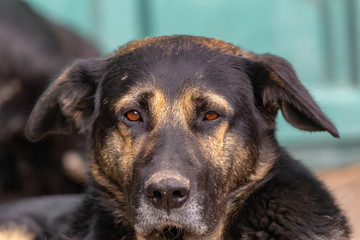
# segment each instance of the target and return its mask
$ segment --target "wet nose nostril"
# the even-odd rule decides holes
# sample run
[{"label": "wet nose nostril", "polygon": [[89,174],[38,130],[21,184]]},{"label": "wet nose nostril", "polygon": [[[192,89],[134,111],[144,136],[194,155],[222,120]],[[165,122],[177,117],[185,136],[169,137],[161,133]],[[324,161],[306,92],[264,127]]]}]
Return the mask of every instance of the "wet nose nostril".
[{"label": "wet nose nostril", "polygon": [[172,197],[172,203],[171,203],[174,207],[174,208],[182,205],[187,199],[189,195],[189,191],[184,189],[180,190],[177,190],[173,192]]},{"label": "wet nose nostril", "polygon": [[172,194],[172,198],[175,200],[182,201],[183,199],[187,200],[186,199],[189,194],[189,191],[186,189],[183,189],[179,190],[175,190]]},{"label": "wet nose nostril", "polygon": [[165,200],[164,202],[163,196],[165,196],[159,191],[154,190],[156,191],[151,191],[146,194],[146,195],[150,201],[151,201],[153,205],[160,207],[164,204]]},{"label": "wet nose nostril", "polygon": [[185,184],[172,178],[167,178],[165,179],[161,179],[155,182],[149,183],[145,185],[145,194],[150,201],[155,207],[169,211],[170,209],[177,208],[183,205],[184,202],[188,199],[190,191],[189,186]]},{"label": "wet nose nostril", "polygon": [[173,193],[173,197],[176,198],[182,198],[184,196],[181,191],[174,191]]},{"label": "wet nose nostril", "polygon": [[162,193],[160,192],[160,188],[155,184],[151,184],[147,187],[146,188],[146,193],[145,193],[148,198],[155,199],[162,199]]},{"label": "wet nose nostril", "polygon": [[154,191],[152,198],[158,199],[162,199],[162,194],[158,191]]}]

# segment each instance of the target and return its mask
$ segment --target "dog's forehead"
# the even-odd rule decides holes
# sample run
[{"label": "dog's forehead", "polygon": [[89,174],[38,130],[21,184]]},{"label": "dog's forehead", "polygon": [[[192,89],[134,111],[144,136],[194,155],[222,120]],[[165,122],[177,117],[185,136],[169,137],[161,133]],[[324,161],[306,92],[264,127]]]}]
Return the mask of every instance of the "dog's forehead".
[{"label": "dog's forehead", "polygon": [[[246,54],[241,49],[230,44],[219,40],[201,37],[183,36],[170,36],[166,37],[155,37],[133,42],[121,48],[108,58],[112,63],[111,72],[115,72],[118,74],[111,74],[112,78],[105,82],[107,90],[107,94],[119,88],[121,93],[113,95],[117,101],[121,98],[123,103],[125,99],[139,100],[142,96],[158,95],[157,96],[163,95],[167,101],[173,101],[180,98],[197,99],[207,99],[210,103],[214,99],[223,99],[236,105],[235,100],[242,96],[248,96],[251,91],[251,85],[247,77],[245,66],[242,62],[244,58],[242,54]],[[126,61],[126,67],[123,66]],[[237,66],[233,67],[235,63]]]},{"label": "dog's forehead", "polygon": [[201,48],[205,48],[209,50],[218,51],[223,53],[228,54],[245,57],[251,53],[244,51],[238,47],[226,42],[217,39],[204,37],[195,36],[179,35],[174,35],[170,36],[151,37],[131,42],[124,46],[118,49],[111,57],[119,56],[127,54],[137,50],[149,47],[153,47],[155,46],[162,49],[164,52],[173,50],[177,48],[185,48],[193,45],[197,45]]}]

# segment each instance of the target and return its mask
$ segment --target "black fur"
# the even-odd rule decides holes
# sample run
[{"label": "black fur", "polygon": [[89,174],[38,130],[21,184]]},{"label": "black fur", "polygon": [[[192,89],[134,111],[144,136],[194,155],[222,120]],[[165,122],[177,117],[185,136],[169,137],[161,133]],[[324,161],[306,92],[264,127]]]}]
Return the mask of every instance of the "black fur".
[{"label": "black fur", "polygon": [[[322,184],[303,166],[298,162],[293,160],[282,150],[281,154],[271,173],[273,176],[265,185],[257,189],[247,200],[243,208],[234,217],[234,224],[228,227],[225,239],[242,239],[245,233],[248,239],[322,239],[321,236],[325,239],[346,239],[346,236],[349,232],[346,220],[341,212],[335,204],[333,199]],[[338,231],[344,231],[344,235],[337,235]]]}]

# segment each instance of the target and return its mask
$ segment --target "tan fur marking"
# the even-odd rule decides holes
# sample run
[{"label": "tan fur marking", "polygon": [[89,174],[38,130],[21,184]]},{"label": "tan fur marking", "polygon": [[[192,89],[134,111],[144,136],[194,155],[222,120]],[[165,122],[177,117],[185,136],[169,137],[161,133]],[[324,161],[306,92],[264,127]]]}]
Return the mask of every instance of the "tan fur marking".
[{"label": "tan fur marking", "polygon": [[[230,193],[226,204],[225,209],[219,222],[221,222],[225,224],[231,220],[235,212],[242,207],[248,197],[266,177],[273,166],[274,163],[277,156],[275,153],[269,153],[261,150],[259,158],[260,160],[258,163],[255,171],[250,177],[250,181],[245,185],[238,188],[234,191]],[[266,149],[268,148],[263,148]]]},{"label": "tan fur marking", "polygon": [[204,153],[208,154],[207,159],[212,162],[213,165],[219,167],[225,171],[226,161],[224,149],[224,140],[226,132],[228,128],[228,123],[226,122],[222,122],[216,129],[214,133],[206,138],[199,136],[198,138],[201,145]]},{"label": "tan fur marking", "polygon": [[151,176],[150,177],[150,178],[145,181],[145,186],[146,186],[151,182],[157,183],[163,179],[172,178],[173,178],[183,183],[188,186],[190,186],[190,180],[180,175],[179,172],[172,170],[166,169],[160,172],[157,172]]},{"label": "tan fur marking", "polygon": [[[131,168],[135,154],[133,148],[135,146],[132,139],[131,135],[129,131],[126,126],[120,125],[119,126],[120,133],[121,135],[121,139],[118,134],[114,133],[113,133],[111,138],[106,145],[110,148],[113,146],[116,148],[115,150],[117,154],[116,155],[120,154],[121,159],[113,159],[111,160],[119,163],[119,167],[121,170],[123,174],[124,181],[128,180],[131,176],[132,168]],[[113,158],[113,155],[110,155],[109,158]],[[115,143],[117,145],[114,146]]]},{"label": "tan fur marking", "polygon": [[124,160],[122,163],[122,168],[126,177],[125,181],[129,182],[132,175],[132,171],[133,171],[132,167],[135,157],[139,155],[144,144],[147,138],[147,135],[142,135],[135,141],[130,140],[125,143],[124,152]]},{"label": "tan fur marking", "polygon": [[192,93],[197,91],[192,90],[194,91],[189,91],[185,92],[182,98],[176,102],[176,104],[181,111],[181,114],[185,116],[186,119],[190,119],[194,116],[195,112],[195,105],[193,101],[193,97],[194,93]]},{"label": "tan fur marking", "polygon": [[221,221],[220,220],[214,231],[207,236],[208,237],[203,239],[206,240],[204,239],[214,240],[224,240],[223,236],[223,232],[225,227],[225,222]]},{"label": "tan fur marking", "polygon": [[[267,152],[266,150],[271,148],[264,147],[260,152],[259,161],[257,164],[255,172],[250,175],[247,183],[243,186],[239,187],[234,191],[229,193],[229,196],[226,203],[224,211],[218,223],[218,225],[212,233],[210,234],[208,239],[219,239],[223,239],[224,228],[227,224],[227,222],[232,221],[233,213],[237,211],[236,209],[241,208],[247,198],[257,187],[261,181],[265,179],[272,167],[277,157],[276,153]],[[233,149],[232,144],[240,144],[236,153],[237,162],[245,164],[245,166],[239,166],[242,172],[235,172],[231,173],[232,177],[239,178],[239,176],[243,176],[247,170],[242,168],[247,166],[243,161],[249,158],[250,151],[241,145],[241,140],[237,139],[236,136],[231,136],[225,141],[230,141],[226,145]],[[233,182],[235,181],[230,179],[228,182]]]},{"label": "tan fur marking", "polygon": [[204,98],[209,101],[210,105],[214,106],[214,107],[218,106],[224,110],[228,113],[232,113],[233,110],[225,98],[208,89],[205,89],[201,87],[193,87],[185,91],[183,99],[183,104],[184,108],[190,107],[189,106],[189,104],[193,104],[193,99],[200,98]]},{"label": "tan fur marking", "polygon": [[[264,153],[260,152],[260,160],[257,164],[255,173],[250,176],[251,181],[257,182],[264,179],[266,175],[268,175],[269,172],[273,166],[275,162],[276,158],[278,158],[277,154],[273,152],[268,153]],[[264,159],[264,156],[266,156],[266,159]]]},{"label": "tan fur marking", "polygon": [[62,104],[63,108],[63,110],[67,116],[71,117],[71,119],[73,119],[77,127],[81,128],[81,124],[83,117],[83,111],[78,109],[79,108],[75,107],[77,103],[72,101],[72,100],[64,98],[63,98],[58,101]]},{"label": "tan fur marking", "polygon": [[[229,43],[216,39],[204,37],[187,36],[183,36],[183,38],[187,43],[182,44],[185,46],[189,44],[197,44],[201,47],[207,48],[207,49],[215,51],[219,51],[223,53],[228,54],[245,57],[246,58],[254,56],[252,53],[241,49],[238,47]],[[113,55],[108,58],[110,58],[123,55],[128,54],[138,49],[150,46],[159,46],[163,48],[163,51],[170,46],[169,42],[173,39],[177,38],[179,36],[173,35],[172,36],[152,37],[147,38],[131,42],[124,46],[118,49]]]},{"label": "tan fur marking", "polygon": [[136,234],[136,240],[146,240],[146,238],[145,238],[141,235],[137,233]]},{"label": "tan fur marking", "polygon": [[124,55],[129,53],[137,49],[147,46],[151,45],[158,42],[159,41],[167,39],[167,37],[149,37],[139,40],[138,40],[131,42],[124,46],[118,49],[114,54],[115,56],[118,55]]},{"label": "tan fur marking", "polygon": [[116,112],[120,112],[120,110],[126,106],[134,103],[135,101],[136,103],[136,99],[138,95],[138,94],[135,95],[131,93],[125,95],[115,104],[114,108]]},{"label": "tan fur marking", "polygon": [[191,40],[195,43],[212,50],[219,51],[228,54],[236,55],[238,56],[242,55],[243,51],[240,48],[233,45],[229,43],[222,41],[218,39],[209,38],[203,37],[193,37]]},{"label": "tan fur marking", "polygon": [[[145,134],[133,140],[131,133],[126,125],[120,122],[117,124],[118,131],[111,133],[105,140],[105,144],[103,147],[99,147],[100,149],[102,159],[99,163],[106,173],[111,176],[115,179],[119,179],[119,172],[121,172],[121,181],[127,182],[131,178],[132,172],[132,167],[135,157],[139,155],[142,150],[144,143],[148,136]],[[137,87],[138,92],[132,91],[124,96],[119,102],[115,104],[115,111],[120,111],[128,105],[136,105],[136,100],[138,95],[144,93],[148,93],[150,88],[145,86],[144,89]],[[151,146],[154,144],[149,144],[145,146],[148,151],[144,154],[148,154],[151,150]],[[117,159],[114,159],[114,156],[117,156]],[[158,102],[161,100],[155,100]]]},{"label": "tan fur marking", "polygon": [[228,178],[227,191],[235,189],[239,183],[236,179],[240,179],[243,180],[243,183],[247,182],[246,178],[249,174],[249,170],[247,169],[249,164],[248,160],[250,157],[250,150],[245,145],[243,139],[239,138],[236,134],[227,134],[224,141],[226,157],[226,159],[233,158],[235,159],[234,164],[231,168],[230,173]]},{"label": "tan fur marking", "polygon": [[56,86],[65,81],[68,79],[68,76],[71,70],[71,68],[69,68],[64,71],[66,72],[64,72],[59,76],[55,82],[55,84]]},{"label": "tan fur marking", "polygon": [[[146,137],[145,135],[142,136],[135,141],[131,136],[126,126],[119,124],[119,128],[120,136],[118,132],[114,132],[106,139],[104,148],[101,152],[102,161],[100,162],[102,170],[115,179],[126,182],[131,178],[132,172],[132,165],[135,158],[140,152]],[[119,173],[121,173],[121,179],[119,179]],[[114,158],[115,155],[118,158]]]},{"label": "tan fur marking", "polygon": [[9,223],[5,226],[0,226],[0,240],[34,240],[35,238],[35,234],[30,232],[25,226],[19,225],[15,223]]},{"label": "tan fur marking", "polygon": [[189,89],[185,90],[185,91],[181,99],[174,104],[177,108],[182,110],[181,111],[182,115],[184,115],[186,119],[187,120],[191,119],[193,115],[195,112],[195,104],[194,100],[198,98],[203,98],[207,100],[209,105],[208,107],[211,108],[219,108],[226,112],[228,114],[234,113],[232,108],[229,104],[226,99],[212,91],[207,89],[204,89],[200,87],[192,87]]},{"label": "tan fur marking", "polygon": [[211,104],[216,105],[218,105],[229,114],[233,112],[233,110],[230,106],[228,102],[223,97],[212,92],[208,92],[205,94],[204,95],[210,99]]},{"label": "tan fur marking", "polygon": [[91,163],[90,166],[90,170],[97,183],[104,187],[105,188],[114,195],[118,202],[122,203],[125,201],[124,196],[124,195],[120,190],[117,185],[118,184],[114,184],[108,180],[106,176],[104,176],[104,175],[97,164]]},{"label": "tan fur marking", "polygon": [[166,107],[167,110],[168,108],[166,105],[166,100],[164,95],[160,90],[156,89],[154,94],[150,101],[149,106],[150,104],[150,111],[153,117],[155,126],[160,121],[161,117],[165,118],[166,120],[166,116],[162,115],[162,113]]},{"label": "tan fur marking", "polygon": [[269,69],[270,73],[269,72],[270,78],[270,79],[274,80],[279,86],[285,90],[287,90],[287,88],[284,83],[284,81],[280,79],[278,75],[273,71]]},{"label": "tan fur marking", "polygon": [[157,90],[154,86],[154,85],[150,83],[147,84],[143,83],[145,84],[137,85],[133,86],[129,92],[128,92],[123,96],[114,104],[114,108],[115,112],[119,112],[125,107],[128,105],[132,105],[137,104],[137,100],[140,95],[147,93],[152,94],[157,92]]}]

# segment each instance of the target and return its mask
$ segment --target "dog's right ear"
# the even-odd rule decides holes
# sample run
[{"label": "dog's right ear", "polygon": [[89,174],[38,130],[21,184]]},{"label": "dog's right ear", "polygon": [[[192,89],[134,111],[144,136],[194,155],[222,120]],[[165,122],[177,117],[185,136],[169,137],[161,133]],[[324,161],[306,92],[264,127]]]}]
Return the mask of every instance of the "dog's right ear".
[{"label": "dog's right ear", "polygon": [[291,64],[281,57],[269,54],[257,54],[247,53],[246,58],[250,60],[248,71],[252,81],[256,100],[258,106],[266,120],[270,124],[272,129],[277,111],[281,110],[284,117],[290,124],[299,129],[307,131],[328,131],[333,137],[339,137],[339,133],[333,124],[321,110],[309,93],[299,80]]},{"label": "dog's right ear", "polygon": [[30,141],[35,141],[40,139],[49,133],[55,132],[68,133],[75,127],[79,132],[83,132],[87,131],[91,124],[94,117],[95,107],[95,95],[99,83],[102,70],[107,60],[99,59],[89,59],[87,60],[81,60],[75,63],[66,70],[42,95],[36,104],[28,120],[25,130],[25,134]]}]

